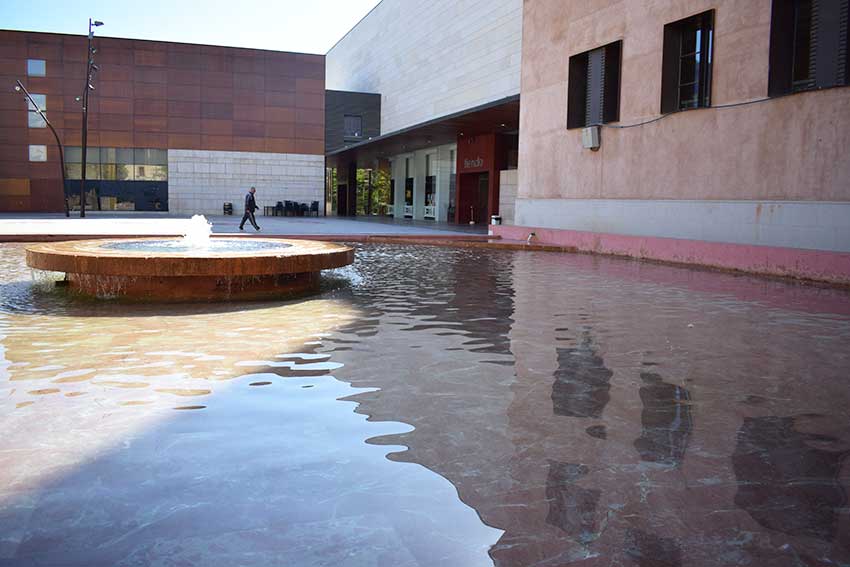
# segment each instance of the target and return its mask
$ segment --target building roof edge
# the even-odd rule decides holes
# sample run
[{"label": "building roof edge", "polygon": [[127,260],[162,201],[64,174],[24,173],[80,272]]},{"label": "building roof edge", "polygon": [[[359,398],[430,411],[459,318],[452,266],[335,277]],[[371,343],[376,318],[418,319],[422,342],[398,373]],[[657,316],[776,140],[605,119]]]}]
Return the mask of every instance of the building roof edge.
[{"label": "building roof edge", "polygon": [[[295,55],[306,55],[320,57],[325,57],[326,55],[322,53],[315,53],[286,50],[278,50],[262,48],[238,46],[226,45],[218,45],[206,43],[198,43],[157,39],[152,39],[110,36],[99,34],[95,36],[98,39],[113,39],[125,41],[132,41],[158,43],[203,47],[213,47],[227,49],[240,49],[273,53],[283,53]],[[0,28],[0,32],[6,32],[26,34],[37,34],[72,37],[85,39],[87,34],[76,34],[64,32],[39,31],[35,30],[24,30]]]},{"label": "building roof edge", "polygon": [[324,55],[326,56],[344,40],[357,27],[364,21],[382,4],[383,4],[384,0],[381,0],[371,9],[353,26],[341,37],[338,39]]}]

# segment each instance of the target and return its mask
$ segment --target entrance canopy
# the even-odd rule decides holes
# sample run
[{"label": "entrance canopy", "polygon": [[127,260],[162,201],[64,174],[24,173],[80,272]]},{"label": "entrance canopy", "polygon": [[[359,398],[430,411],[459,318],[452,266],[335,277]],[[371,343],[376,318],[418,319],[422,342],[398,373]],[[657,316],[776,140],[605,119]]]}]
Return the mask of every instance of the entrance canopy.
[{"label": "entrance canopy", "polygon": [[345,168],[355,163],[358,168],[372,168],[378,160],[384,160],[396,155],[445,144],[455,143],[464,136],[470,136],[486,133],[517,133],[519,125],[520,96],[517,95],[443,117],[342,148],[327,155],[327,166]]}]

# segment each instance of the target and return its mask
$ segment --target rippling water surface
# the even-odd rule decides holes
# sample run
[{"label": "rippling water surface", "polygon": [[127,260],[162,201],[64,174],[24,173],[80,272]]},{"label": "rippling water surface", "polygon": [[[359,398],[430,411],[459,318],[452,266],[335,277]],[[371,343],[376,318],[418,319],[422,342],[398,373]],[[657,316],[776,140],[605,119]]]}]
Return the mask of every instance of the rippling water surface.
[{"label": "rippling water surface", "polygon": [[209,239],[200,246],[196,246],[184,239],[171,239],[135,241],[119,241],[103,244],[101,248],[111,250],[135,252],[144,252],[164,254],[175,253],[193,253],[202,252],[225,253],[238,253],[267,252],[291,247],[291,244],[262,241],[257,241],[249,239],[231,239],[221,238]]},{"label": "rippling water surface", "polygon": [[850,565],[850,295],[843,291],[588,256],[409,246],[361,246],[354,266],[325,273],[322,294],[295,302],[164,306],[95,302],[67,296],[48,281],[33,282],[20,245],[0,245],[0,565],[604,565],[608,566]]}]

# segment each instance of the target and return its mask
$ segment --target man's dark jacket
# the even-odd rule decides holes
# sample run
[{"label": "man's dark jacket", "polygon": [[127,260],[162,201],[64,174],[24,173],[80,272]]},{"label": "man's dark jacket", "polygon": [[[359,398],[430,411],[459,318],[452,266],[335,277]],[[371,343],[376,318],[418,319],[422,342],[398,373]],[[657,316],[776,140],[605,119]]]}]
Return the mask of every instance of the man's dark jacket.
[{"label": "man's dark jacket", "polygon": [[256,204],[254,195],[250,192],[246,195],[245,202],[245,212],[255,212],[258,208]]}]

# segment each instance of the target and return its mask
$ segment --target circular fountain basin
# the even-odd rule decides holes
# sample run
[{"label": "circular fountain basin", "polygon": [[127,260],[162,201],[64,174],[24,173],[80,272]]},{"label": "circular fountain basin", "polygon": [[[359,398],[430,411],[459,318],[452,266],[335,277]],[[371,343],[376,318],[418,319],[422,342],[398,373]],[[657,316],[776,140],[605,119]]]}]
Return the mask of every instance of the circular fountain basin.
[{"label": "circular fountain basin", "polygon": [[39,244],[26,248],[26,262],[31,268],[65,273],[69,287],[79,293],[100,298],[121,298],[162,301],[215,301],[277,298],[318,290],[321,270],[341,267],[354,262],[353,248],[333,243],[297,240],[226,238],[213,238],[206,247],[191,247],[182,238],[139,238],[116,240],[89,240]]}]

